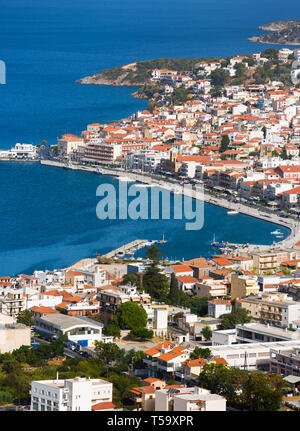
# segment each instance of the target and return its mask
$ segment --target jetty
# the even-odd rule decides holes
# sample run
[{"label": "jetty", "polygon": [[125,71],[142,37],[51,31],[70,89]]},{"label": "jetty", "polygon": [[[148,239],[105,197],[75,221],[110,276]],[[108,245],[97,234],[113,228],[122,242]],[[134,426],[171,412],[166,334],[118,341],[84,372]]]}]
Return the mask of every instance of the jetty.
[{"label": "jetty", "polygon": [[136,251],[141,248],[152,245],[156,242],[156,240],[148,241],[150,240],[137,239],[114,250],[113,250],[106,254],[102,255],[104,257],[111,258],[115,257],[119,255],[123,256],[127,254],[130,252],[134,249]]}]

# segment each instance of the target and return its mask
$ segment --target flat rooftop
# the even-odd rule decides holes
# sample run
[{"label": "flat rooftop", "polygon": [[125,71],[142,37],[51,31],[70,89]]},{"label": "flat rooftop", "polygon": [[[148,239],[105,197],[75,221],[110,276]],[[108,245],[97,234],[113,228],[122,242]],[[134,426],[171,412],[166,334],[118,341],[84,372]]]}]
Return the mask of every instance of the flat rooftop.
[{"label": "flat rooftop", "polygon": [[291,331],[279,328],[280,327],[270,326],[258,323],[247,323],[249,324],[240,325],[236,325],[236,329],[243,329],[248,331],[255,332],[272,336],[276,336],[284,338],[295,339],[299,339],[300,337],[300,332],[298,331]]},{"label": "flat rooftop", "polygon": [[72,326],[87,326],[87,325],[100,328],[103,328],[104,325],[101,323],[88,318],[82,316],[78,317],[71,316],[63,314],[52,314],[50,315],[44,316],[38,319],[47,322],[54,325],[58,326],[63,329],[66,329]]},{"label": "flat rooftop", "polygon": [[291,349],[295,347],[295,348],[299,348],[299,340],[292,341],[271,342],[255,343],[244,343],[231,345],[213,346],[209,347],[215,357],[218,353],[221,357],[224,354],[233,354],[238,353],[242,351],[263,352],[270,351],[271,349],[278,350],[282,350],[286,351]]}]

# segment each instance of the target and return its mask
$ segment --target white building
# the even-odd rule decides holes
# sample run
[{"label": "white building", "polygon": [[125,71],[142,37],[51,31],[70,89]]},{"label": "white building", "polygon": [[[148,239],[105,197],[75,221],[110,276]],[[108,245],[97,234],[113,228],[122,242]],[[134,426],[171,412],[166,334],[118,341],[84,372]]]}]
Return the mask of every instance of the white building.
[{"label": "white building", "polygon": [[236,329],[228,329],[226,330],[216,330],[212,331],[212,346],[225,345],[237,344],[236,337]]},{"label": "white building", "polygon": [[92,408],[100,403],[110,403],[113,410],[112,397],[112,383],[106,381],[101,379],[93,379],[82,377],[75,377],[77,378],[62,380],[49,380],[33,381],[31,384],[31,410],[36,411],[88,411],[95,410]]},{"label": "white building", "polygon": [[214,299],[210,301],[208,301],[208,315],[213,317],[218,319],[221,315],[231,313],[232,309],[232,305],[230,300]]},{"label": "white building", "polygon": [[103,337],[102,334],[103,324],[82,316],[75,317],[62,314],[54,314],[41,317],[35,317],[35,328],[38,333],[47,337],[58,337],[62,334],[66,334],[69,340],[77,343],[83,346],[89,347],[93,345],[94,341],[112,341],[112,337]]},{"label": "white building", "polygon": [[15,147],[12,147],[10,151],[10,156],[17,158],[23,158],[34,159],[36,156],[37,152],[37,148],[31,144],[16,143]]},{"label": "white building", "polygon": [[[2,354],[7,352],[11,352],[14,350],[19,348],[24,345],[29,347],[31,344],[31,334],[30,327],[20,323],[0,323],[0,353]],[[7,320],[3,318],[3,321],[7,321]]]},{"label": "white building", "polygon": [[271,342],[282,341],[287,341],[300,340],[300,330],[290,331],[286,329],[282,329],[274,326],[257,323],[253,323],[248,323],[241,325],[236,325],[236,338],[238,342],[243,343]]},{"label": "white building", "polygon": [[219,395],[211,394],[209,390],[195,386],[191,388],[184,387],[180,387],[156,390],[155,395],[155,411],[226,411],[226,399]]},{"label": "white building", "polygon": [[278,349],[282,351],[290,350],[295,347],[299,348],[299,340],[295,340],[293,341],[267,342],[257,343],[249,343],[228,345],[212,346],[210,348],[212,354],[215,358],[217,357],[224,358],[230,366],[246,369],[257,369],[258,366],[269,366],[270,356],[270,351],[273,349]]},{"label": "white building", "polygon": [[167,332],[168,326],[168,305],[164,304],[144,304],[143,307],[147,314],[147,321],[148,319],[147,328],[154,331],[154,335],[161,336],[165,336]]}]

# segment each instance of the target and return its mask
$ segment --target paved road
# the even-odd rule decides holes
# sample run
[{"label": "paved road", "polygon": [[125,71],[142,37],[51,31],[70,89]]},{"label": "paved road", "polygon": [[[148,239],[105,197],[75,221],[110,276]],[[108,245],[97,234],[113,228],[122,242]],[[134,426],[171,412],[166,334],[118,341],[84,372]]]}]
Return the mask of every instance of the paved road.
[{"label": "paved road", "polygon": [[[81,355],[73,351],[72,350],[65,347],[64,352],[66,356],[74,358],[75,357],[81,357]],[[33,342],[41,343],[50,344],[50,342],[38,337],[32,337]]]}]

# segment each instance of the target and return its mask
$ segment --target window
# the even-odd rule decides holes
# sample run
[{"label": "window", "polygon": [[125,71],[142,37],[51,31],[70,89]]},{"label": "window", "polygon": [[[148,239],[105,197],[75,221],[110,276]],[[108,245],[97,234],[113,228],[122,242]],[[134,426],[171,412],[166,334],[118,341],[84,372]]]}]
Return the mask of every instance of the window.
[{"label": "window", "polygon": [[42,404],[41,407],[41,411],[45,411],[45,405]]},{"label": "window", "polygon": [[33,402],[32,406],[33,410],[38,410],[38,403],[37,402]]}]

